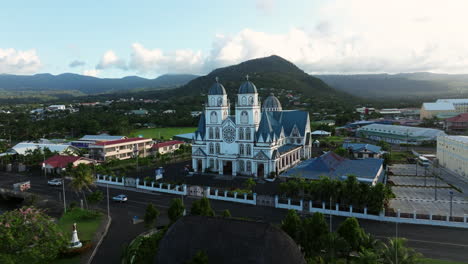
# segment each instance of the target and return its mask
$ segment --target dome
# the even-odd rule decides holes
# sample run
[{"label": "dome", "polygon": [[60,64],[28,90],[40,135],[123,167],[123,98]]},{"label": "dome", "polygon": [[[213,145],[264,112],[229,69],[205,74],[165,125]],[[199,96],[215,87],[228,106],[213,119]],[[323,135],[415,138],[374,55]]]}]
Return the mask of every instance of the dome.
[{"label": "dome", "polygon": [[257,93],[257,91],[256,87],[252,82],[248,81],[246,81],[240,86],[238,94],[252,94]]},{"label": "dome", "polygon": [[262,108],[263,111],[282,111],[282,107],[280,101],[273,95],[275,94],[269,94],[271,95],[267,97],[263,103]]},{"label": "dome", "polygon": [[209,90],[208,95],[226,95],[226,91],[222,84],[221,84],[217,82],[214,84],[213,84]]}]

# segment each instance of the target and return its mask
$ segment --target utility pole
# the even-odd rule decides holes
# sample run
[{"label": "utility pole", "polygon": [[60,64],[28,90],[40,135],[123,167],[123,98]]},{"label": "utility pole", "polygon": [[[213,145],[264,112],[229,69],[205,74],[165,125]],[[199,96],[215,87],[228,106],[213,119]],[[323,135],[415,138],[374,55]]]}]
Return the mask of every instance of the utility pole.
[{"label": "utility pole", "polygon": [[453,191],[449,191],[450,197],[450,218],[449,218],[451,222],[452,216],[452,211],[453,205],[452,207],[453,201],[453,193],[454,195]]},{"label": "utility pole", "polygon": [[106,183],[107,193],[107,214],[108,218],[110,217],[110,213],[109,200],[109,190],[108,183]]},{"label": "utility pole", "polygon": [[330,214],[329,219],[330,233],[332,233],[332,216],[331,212],[332,208],[332,198],[330,195]]},{"label": "utility pole", "polygon": [[66,213],[66,205],[65,190],[65,178],[63,175],[62,179],[62,183],[63,197],[64,213]]},{"label": "utility pole", "polygon": [[398,222],[394,222],[396,223],[396,231],[395,246],[395,263],[398,264],[398,244],[397,239],[398,241]]}]

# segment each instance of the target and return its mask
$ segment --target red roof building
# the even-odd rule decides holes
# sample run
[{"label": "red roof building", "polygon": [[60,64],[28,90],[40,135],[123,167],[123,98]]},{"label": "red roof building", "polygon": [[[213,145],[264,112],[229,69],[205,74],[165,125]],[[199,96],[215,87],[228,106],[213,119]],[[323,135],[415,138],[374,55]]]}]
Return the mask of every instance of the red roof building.
[{"label": "red roof building", "polygon": [[149,155],[153,144],[152,139],[148,138],[129,138],[127,139],[123,139],[107,141],[99,142],[89,145],[90,157],[96,160],[100,161],[104,161],[110,158],[113,159],[118,159],[120,160],[127,159],[138,156],[141,157],[145,157]]},{"label": "red roof building", "polygon": [[185,142],[177,140],[172,140],[170,141],[162,142],[154,144],[152,148],[153,152],[156,153],[163,154],[167,153],[172,152],[180,148],[180,145],[184,144]]},{"label": "red roof building", "polygon": [[54,172],[59,173],[67,168],[71,163],[73,167],[75,167],[79,164],[90,164],[95,163],[95,161],[91,159],[83,157],[75,156],[70,156],[56,155],[47,159],[42,163],[41,164],[44,170],[47,170],[47,172]]},{"label": "red roof building", "polygon": [[454,117],[448,118],[444,120],[444,124],[446,131],[454,133],[462,133],[467,131],[468,129],[468,113],[463,113]]}]

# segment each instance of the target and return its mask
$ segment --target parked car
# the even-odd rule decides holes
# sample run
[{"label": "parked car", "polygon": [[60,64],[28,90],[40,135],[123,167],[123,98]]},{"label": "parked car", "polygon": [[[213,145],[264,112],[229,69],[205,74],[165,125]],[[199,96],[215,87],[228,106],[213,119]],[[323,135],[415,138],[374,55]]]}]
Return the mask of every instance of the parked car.
[{"label": "parked car", "polygon": [[121,194],[119,195],[118,195],[112,198],[113,201],[122,202],[126,202],[128,199],[126,195],[122,194]]},{"label": "parked car", "polygon": [[61,186],[63,182],[62,179],[58,178],[53,178],[55,179],[52,179],[48,181],[48,185],[55,186]]}]

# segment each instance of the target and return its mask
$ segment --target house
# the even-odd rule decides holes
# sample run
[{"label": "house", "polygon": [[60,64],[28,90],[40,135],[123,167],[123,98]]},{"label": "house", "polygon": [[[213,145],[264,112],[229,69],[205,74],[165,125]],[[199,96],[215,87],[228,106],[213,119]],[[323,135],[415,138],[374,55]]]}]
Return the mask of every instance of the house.
[{"label": "house", "polygon": [[331,136],[331,132],[329,132],[322,130],[316,130],[312,132],[311,133],[312,137],[326,137]]},{"label": "house", "polygon": [[128,114],[137,115],[146,115],[148,114],[148,110],[142,109],[141,108],[137,110],[132,110],[129,112],[128,113]]},{"label": "house", "polygon": [[163,114],[175,114],[176,112],[176,110],[170,109],[163,111]]},{"label": "house", "polygon": [[202,111],[191,111],[191,116],[193,117],[197,117],[201,115],[202,113]]},{"label": "house", "polygon": [[177,140],[172,140],[170,141],[162,142],[154,144],[153,145],[151,149],[152,149],[153,154],[159,153],[160,154],[172,153],[173,152],[178,149],[179,149],[182,144],[185,144],[185,142]]},{"label": "house", "polygon": [[88,148],[90,144],[93,144],[97,142],[102,142],[116,140],[125,139],[128,137],[124,136],[111,136],[107,134],[103,133],[104,134],[94,135],[86,135],[79,139],[71,142],[69,143],[72,145],[79,148]]},{"label": "house", "polygon": [[374,185],[383,180],[385,172],[383,168],[383,159],[373,158],[361,159],[353,160],[344,158],[330,151],[317,158],[315,158],[304,161],[295,167],[282,174],[281,177],[302,177],[306,179],[317,180],[324,176],[337,180],[345,180],[348,176],[352,175],[356,176],[358,181]]},{"label": "house", "polygon": [[94,159],[98,161],[105,161],[109,159],[118,159],[120,160],[133,158],[137,155],[140,157],[146,157],[151,154],[152,139],[146,138],[129,138],[123,139],[97,142],[89,145],[89,150],[90,158]]},{"label": "house", "polygon": [[177,264],[182,264],[187,263],[199,251],[204,251],[208,258],[210,263],[236,264],[241,263],[255,263],[282,264],[286,263],[305,264],[306,262],[298,246],[291,237],[278,227],[268,223],[229,218],[200,216],[194,216],[190,215],[181,218],[171,226],[169,228],[159,243],[154,263]]},{"label": "house", "polygon": [[64,105],[49,105],[51,106],[47,107],[47,110],[52,111],[57,111],[66,110],[66,106]]},{"label": "house", "polygon": [[96,161],[93,160],[88,158],[76,156],[60,155],[55,155],[45,160],[43,163],[41,161],[42,168],[48,173],[57,173],[59,174],[64,171],[65,171],[68,167],[70,163],[72,167],[76,167],[80,164],[95,164]]},{"label": "house", "polygon": [[374,144],[358,143],[345,143],[341,146],[345,149],[348,150],[350,154],[352,154],[354,158],[358,159],[373,158],[382,158],[383,152],[380,146],[372,145]]},{"label": "house", "polygon": [[2,154],[7,155],[16,155],[14,154],[22,155],[26,155],[28,151],[33,151],[36,149],[42,149],[40,150],[48,149],[52,152],[56,152],[59,154],[67,154],[76,155],[79,153],[79,149],[73,146],[65,144],[54,144],[42,143],[26,142],[22,142],[17,144],[10,149],[5,153]]},{"label": "house", "polygon": [[444,127],[447,132],[456,133],[463,133],[468,131],[468,113],[463,113],[454,117],[448,118],[444,120]]}]

